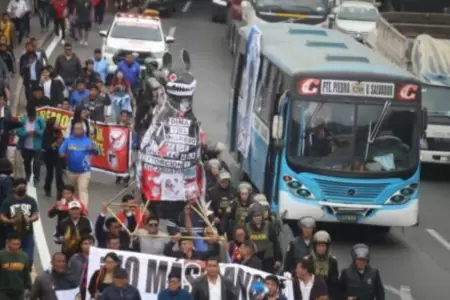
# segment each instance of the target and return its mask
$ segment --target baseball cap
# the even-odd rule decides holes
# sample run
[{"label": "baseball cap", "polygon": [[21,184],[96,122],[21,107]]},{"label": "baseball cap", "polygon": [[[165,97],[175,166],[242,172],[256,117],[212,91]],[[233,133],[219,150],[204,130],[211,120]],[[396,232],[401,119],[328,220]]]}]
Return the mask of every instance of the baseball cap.
[{"label": "baseball cap", "polygon": [[79,209],[81,208],[81,204],[77,201],[71,201],[70,203],[69,201],[68,208],[69,209],[74,209],[78,208]]}]

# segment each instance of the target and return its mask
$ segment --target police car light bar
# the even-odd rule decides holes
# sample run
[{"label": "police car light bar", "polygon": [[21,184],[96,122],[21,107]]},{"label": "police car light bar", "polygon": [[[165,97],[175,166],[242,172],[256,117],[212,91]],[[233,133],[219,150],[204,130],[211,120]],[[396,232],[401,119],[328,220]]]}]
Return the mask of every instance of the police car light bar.
[{"label": "police car light bar", "polygon": [[[132,18],[137,19],[158,20],[159,22],[159,12],[154,10],[146,10],[142,13],[144,14],[125,13],[116,13],[116,15],[114,16],[121,18]],[[156,13],[151,14],[147,13],[147,11],[152,11]]]}]

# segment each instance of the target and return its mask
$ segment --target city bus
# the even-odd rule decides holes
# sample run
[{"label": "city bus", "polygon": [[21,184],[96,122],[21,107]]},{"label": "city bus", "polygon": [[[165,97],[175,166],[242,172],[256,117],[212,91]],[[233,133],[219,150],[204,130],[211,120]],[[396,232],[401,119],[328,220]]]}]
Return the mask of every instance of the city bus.
[{"label": "city bus", "polygon": [[336,31],[302,24],[269,23],[242,27],[231,78],[232,94],[229,102],[227,143],[231,154],[240,168],[243,179],[250,181],[257,191],[265,194],[270,201],[272,210],[287,222],[310,216],[321,222],[340,222],[369,225],[387,233],[392,226],[409,227],[418,225],[420,158],[420,139],[426,128],[426,113],[421,107],[421,84],[415,77],[349,36]]}]

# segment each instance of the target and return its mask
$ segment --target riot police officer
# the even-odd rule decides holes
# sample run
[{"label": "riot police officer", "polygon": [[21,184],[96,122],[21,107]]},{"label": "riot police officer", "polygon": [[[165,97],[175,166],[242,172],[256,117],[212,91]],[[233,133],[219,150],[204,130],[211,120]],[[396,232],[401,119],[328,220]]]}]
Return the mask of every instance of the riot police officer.
[{"label": "riot police officer", "polygon": [[379,270],[371,267],[369,263],[370,261],[370,251],[368,246],[364,244],[357,244],[352,247],[351,254],[353,260],[351,265],[342,271],[339,280],[339,288],[343,299],[356,300],[385,300],[385,292],[380,275]]},{"label": "riot police officer", "polygon": [[304,217],[299,220],[300,235],[290,242],[288,247],[286,256],[284,264],[284,270],[288,272],[293,272],[298,261],[310,254],[310,247],[313,234],[316,227],[316,223],[314,218],[310,217]]},{"label": "riot police officer", "polygon": [[238,186],[237,191],[237,195],[233,200],[227,212],[228,230],[229,236],[233,236],[234,228],[237,226],[244,226],[246,222],[246,219],[248,215],[248,211],[251,204],[252,192],[253,190],[251,184],[247,182],[241,182]]},{"label": "riot police officer", "polygon": [[305,258],[311,261],[313,265],[315,270],[314,275],[318,278],[322,279],[326,283],[328,290],[329,295],[331,299],[338,299],[339,295],[338,280],[339,278],[338,263],[335,257],[330,254],[331,248],[331,238],[328,232],[322,230],[315,233],[312,240],[311,250],[311,254]]},{"label": "riot police officer", "polygon": [[281,267],[282,256],[278,237],[271,223],[267,221],[265,221],[263,217],[264,211],[260,204],[256,204],[249,210],[249,214],[251,217],[251,221],[246,226],[249,240],[255,244],[256,248],[256,254],[262,261],[262,270],[269,273],[275,273],[275,271]]},{"label": "riot police officer", "polygon": [[237,193],[234,187],[232,186],[230,181],[231,177],[230,173],[224,170],[219,173],[218,179],[219,181],[217,185],[213,187],[209,190],[209,198],[211,201],[211,208],[213,211],[215,218],[215,223],[221,234],[222,234],[228,229],[223,225],[225,220],[224,220],[229,209],[231,204],[232,199],[235,198]]},{"label": "riot police officer", "polygon": [[[264,215],[263,213],[264,220],[270,222],[272,225],[277,235],[281,232],[281,227],[282,227],[281,223],[273,213],[271,213],[269,201],[268,203],[266,196],[263,194],[257,194],[253,196],[252,205],[251,203],[250,210],[253,205],[260,205],[263,207]],[[246,222],[250,222],[250,217],[248,216],[246,220]]]},{"label": "riot police officer", "polygon": [[206,174],[207,186],[208,190],[214,187],[218,182],[218,177],[222,168],[220,160],[216,159],[210,159],[207,164]]}]

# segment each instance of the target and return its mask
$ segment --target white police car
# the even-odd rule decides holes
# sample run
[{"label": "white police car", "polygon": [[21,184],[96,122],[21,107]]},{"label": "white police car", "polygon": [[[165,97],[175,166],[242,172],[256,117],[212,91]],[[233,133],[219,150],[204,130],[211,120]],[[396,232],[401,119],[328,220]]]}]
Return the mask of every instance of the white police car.
[{"label": "white police car", "polygon": [[112,23],[107,30],[98,32],[103,38],[103,43],[102,50],[103,54],[110,64],[109,69],[109,73],[114,73],[117,67],[116,65],[126,54],[131,52],[136,54],[137,61],[141,64],[141,68],[144,68],[144,63],[147,58],[153,58],[161,67],[163,54],[169,51],[168,44],[172,43],[176,40],[171,36],[165,36],[163,32],[158,12],[146,10],[145,14],[123,13],[117,13]]}]

